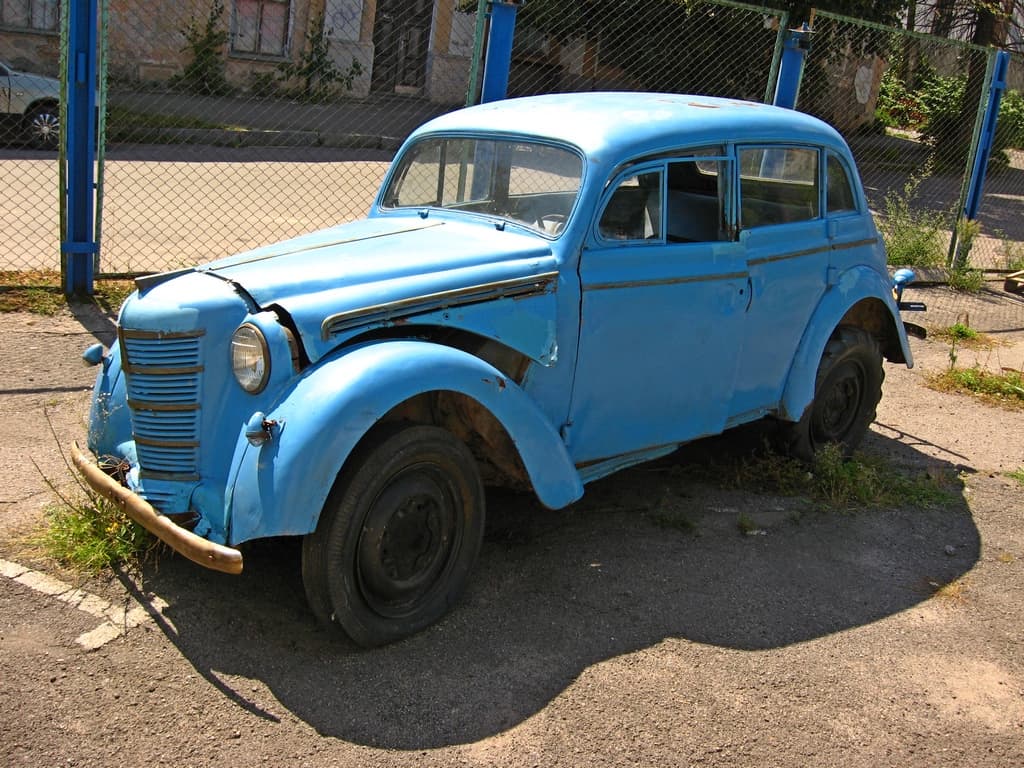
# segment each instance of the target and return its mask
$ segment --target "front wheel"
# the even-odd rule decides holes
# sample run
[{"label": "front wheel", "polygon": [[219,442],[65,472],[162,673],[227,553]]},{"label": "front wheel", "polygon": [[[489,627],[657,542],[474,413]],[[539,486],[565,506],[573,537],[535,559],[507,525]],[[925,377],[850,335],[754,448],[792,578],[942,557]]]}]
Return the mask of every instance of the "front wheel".
[{"label": "front wheel", "polygon": [[340,474],[326,502],[316,530],[304,539],[302,565],[303,579],[310,606],[321,622],[338,625],[358,644],[369,647],[386,644],[419,631],[439,619],[463,591],[480,550],[484,525],[484,491],[472,453],[448,431],[434,426],[409,426],[372,433]]},{"label": "front wheel", "polygon": [[831,443],[839,444],[845,456],[850,456],[859,444],[876,416],[876,407],[881,397],[881,386],[884,376],[882,358],[877,340],[865,330],[851,326],[841,326],[835,331],[827,344],[817,371],[814,399],[799,422],[784,427],[783,442],[790,454],[810,462],[822,448]]}]

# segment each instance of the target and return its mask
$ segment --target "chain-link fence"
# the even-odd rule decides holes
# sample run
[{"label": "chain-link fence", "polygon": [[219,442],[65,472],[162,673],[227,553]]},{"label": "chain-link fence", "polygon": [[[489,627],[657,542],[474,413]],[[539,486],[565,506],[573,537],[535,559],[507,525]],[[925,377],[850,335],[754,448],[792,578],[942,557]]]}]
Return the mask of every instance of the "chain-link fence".
[{"label": "chain-link fence", "polygon": [[[13,281],[15,273],[59,267],[58,167],[53,149],[56,145],[59,116],[59,82],[55,77],[59,70],[59,20],[55,15],[34,17],[26,9],[0,3],[0,162],[5,188],[0,198],[0,220],[3,236],[0,240],[0,284]],[[4,25],[22,25],[32,29],[32,45],[26,49],[15,44],[3,30]]]},{"label": "chain-link fence", "polygon": [[566,3],[561,0],[532,0],[524,5],[518,17],[509,88],[510,96],[569,91],[628,90],[701,94],[764,101],[777,68],[780,34],[786,28],[787,16],[783,11],[726,2],[682,2],[678,0],[605,0],[601,2]]},{"label": "chain-link fence", "polygon": [[[99,274],[135,273],[177,268],[364,215],[399,142],[423,121],[478,97],[470,83],[486,40],[477,0],[103,0],[104,50],[108,85]],[[914,261],[922,250],[946,258],[961,198],[978,105],[985,96],[987,51],[961,43],[918,35],[818,12],[798,106],[838,126],[854,148],[872,205],[893,249]],[[708,94],[763,101],[771,97],[778,69],[782,36],[793,23],[782,11],[719,0],[605,0],[599,1],[530,0],[518,12],[508,95],[569,91],[619,89]],[[59,267],[58,178],[53,152],[35,150],[22,132],[0,145],[8,193],[1,208],[7,237],[0,241],[0,271]],[[1015,60],[1000,125],[1001,133],[979,218],[980,232],[963,229],[960,242],[973,239],[972,264],[1005,266],[1024,249],[1024,175],[1024,99],[1017,92],[1024,79],[1024,64]],[[57,75],[57,18],[42,13],[25,15],[24,25],[53,25],[18,36],[14,17],[0,22],[0,60],[20,57],[44,74]],[[52,0],[24,0],[33,7],[57,7]]]},{"label": "chain-link fence", "polygon": [[130,0],[118,4],[108,23],[108,137],[101,260],[102,272],[133,272],[175,268],[349,220],[365,214],[396,147],[412,129],[430,117],[464,103],[473,48],[474,14],[461,13],[449,2],[444,18],[435,18],[430,0],[380,0],[375,5],[353,0],[199,0],[174,4]]},{"label": "chain-link fence", "polygon": [[969,249],[969,265],[993,268],[1004,265],[1006,249],[1024,238],[1024,221],[1019,214],[1024,184],[1014,193],[1008,191],[1018,173],[1007,174],[1018,154],[1003,142],[997,145],[986,184],[987,200],[979,217],[980,231],[970,224],[956,225],[964,202],[979,117],[979,109],[987,100],[990,51],[961,42],[916,34],[820,12],[814,19],[811,45],[800,93],[799,108],[822,118],[842,131],[854,151],[871,206],[887,241],[891,261],[919,266],[945,267],[951,255],[951,235],[955,232],[962,250]]}]

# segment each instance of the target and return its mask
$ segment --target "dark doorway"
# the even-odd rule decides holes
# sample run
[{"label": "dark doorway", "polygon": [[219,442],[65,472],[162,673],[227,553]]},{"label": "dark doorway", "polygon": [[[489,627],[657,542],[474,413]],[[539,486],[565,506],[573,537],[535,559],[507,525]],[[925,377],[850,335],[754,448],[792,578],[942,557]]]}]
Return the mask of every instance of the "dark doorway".
[{"label": "dark doorway", "polygon": [[419,94],[425,83],[425,71],[433,4],[432,0],[378,0],[374,26],[374,58],[371,85],[373,91]]}]

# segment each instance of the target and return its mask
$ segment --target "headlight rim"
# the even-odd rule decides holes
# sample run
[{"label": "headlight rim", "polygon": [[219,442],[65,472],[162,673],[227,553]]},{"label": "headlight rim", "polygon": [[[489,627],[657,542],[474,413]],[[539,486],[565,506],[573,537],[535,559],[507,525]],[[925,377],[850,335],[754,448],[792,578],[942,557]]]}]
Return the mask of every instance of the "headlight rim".
[{"label": "headlight rim", "polygon": [[[258,325],[248,320],[237,327],[231,336],[230,345],[231,367],[234,378],[239,385],[247,394],[257,395],[265,389],[269,380],[271,371],[271,361],[269,345],[265,335]],[[255,386],[247,384],[240,374],[240,369],[236,366],[235,353],[235,342],[240,332],[250,331],[259,345],[263,364],[262,374]]]}]

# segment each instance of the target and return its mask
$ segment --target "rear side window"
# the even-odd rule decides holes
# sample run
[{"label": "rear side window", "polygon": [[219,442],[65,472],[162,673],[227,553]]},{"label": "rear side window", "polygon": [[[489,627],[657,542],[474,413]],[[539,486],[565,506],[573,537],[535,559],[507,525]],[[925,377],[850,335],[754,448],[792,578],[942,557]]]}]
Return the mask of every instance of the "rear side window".
[{"label": "rear side window", "polygon": [[843,163],[837,156],[829,153],[827,161],[827,210],[828,214],[857,211],[857,208],[849,176]]},{"label": "rear side window", "polygon": [[760,147],[740,149],[740,198],[741,226],[746,229],[816,219],[819,215],[818,150],[792,147]]}]

